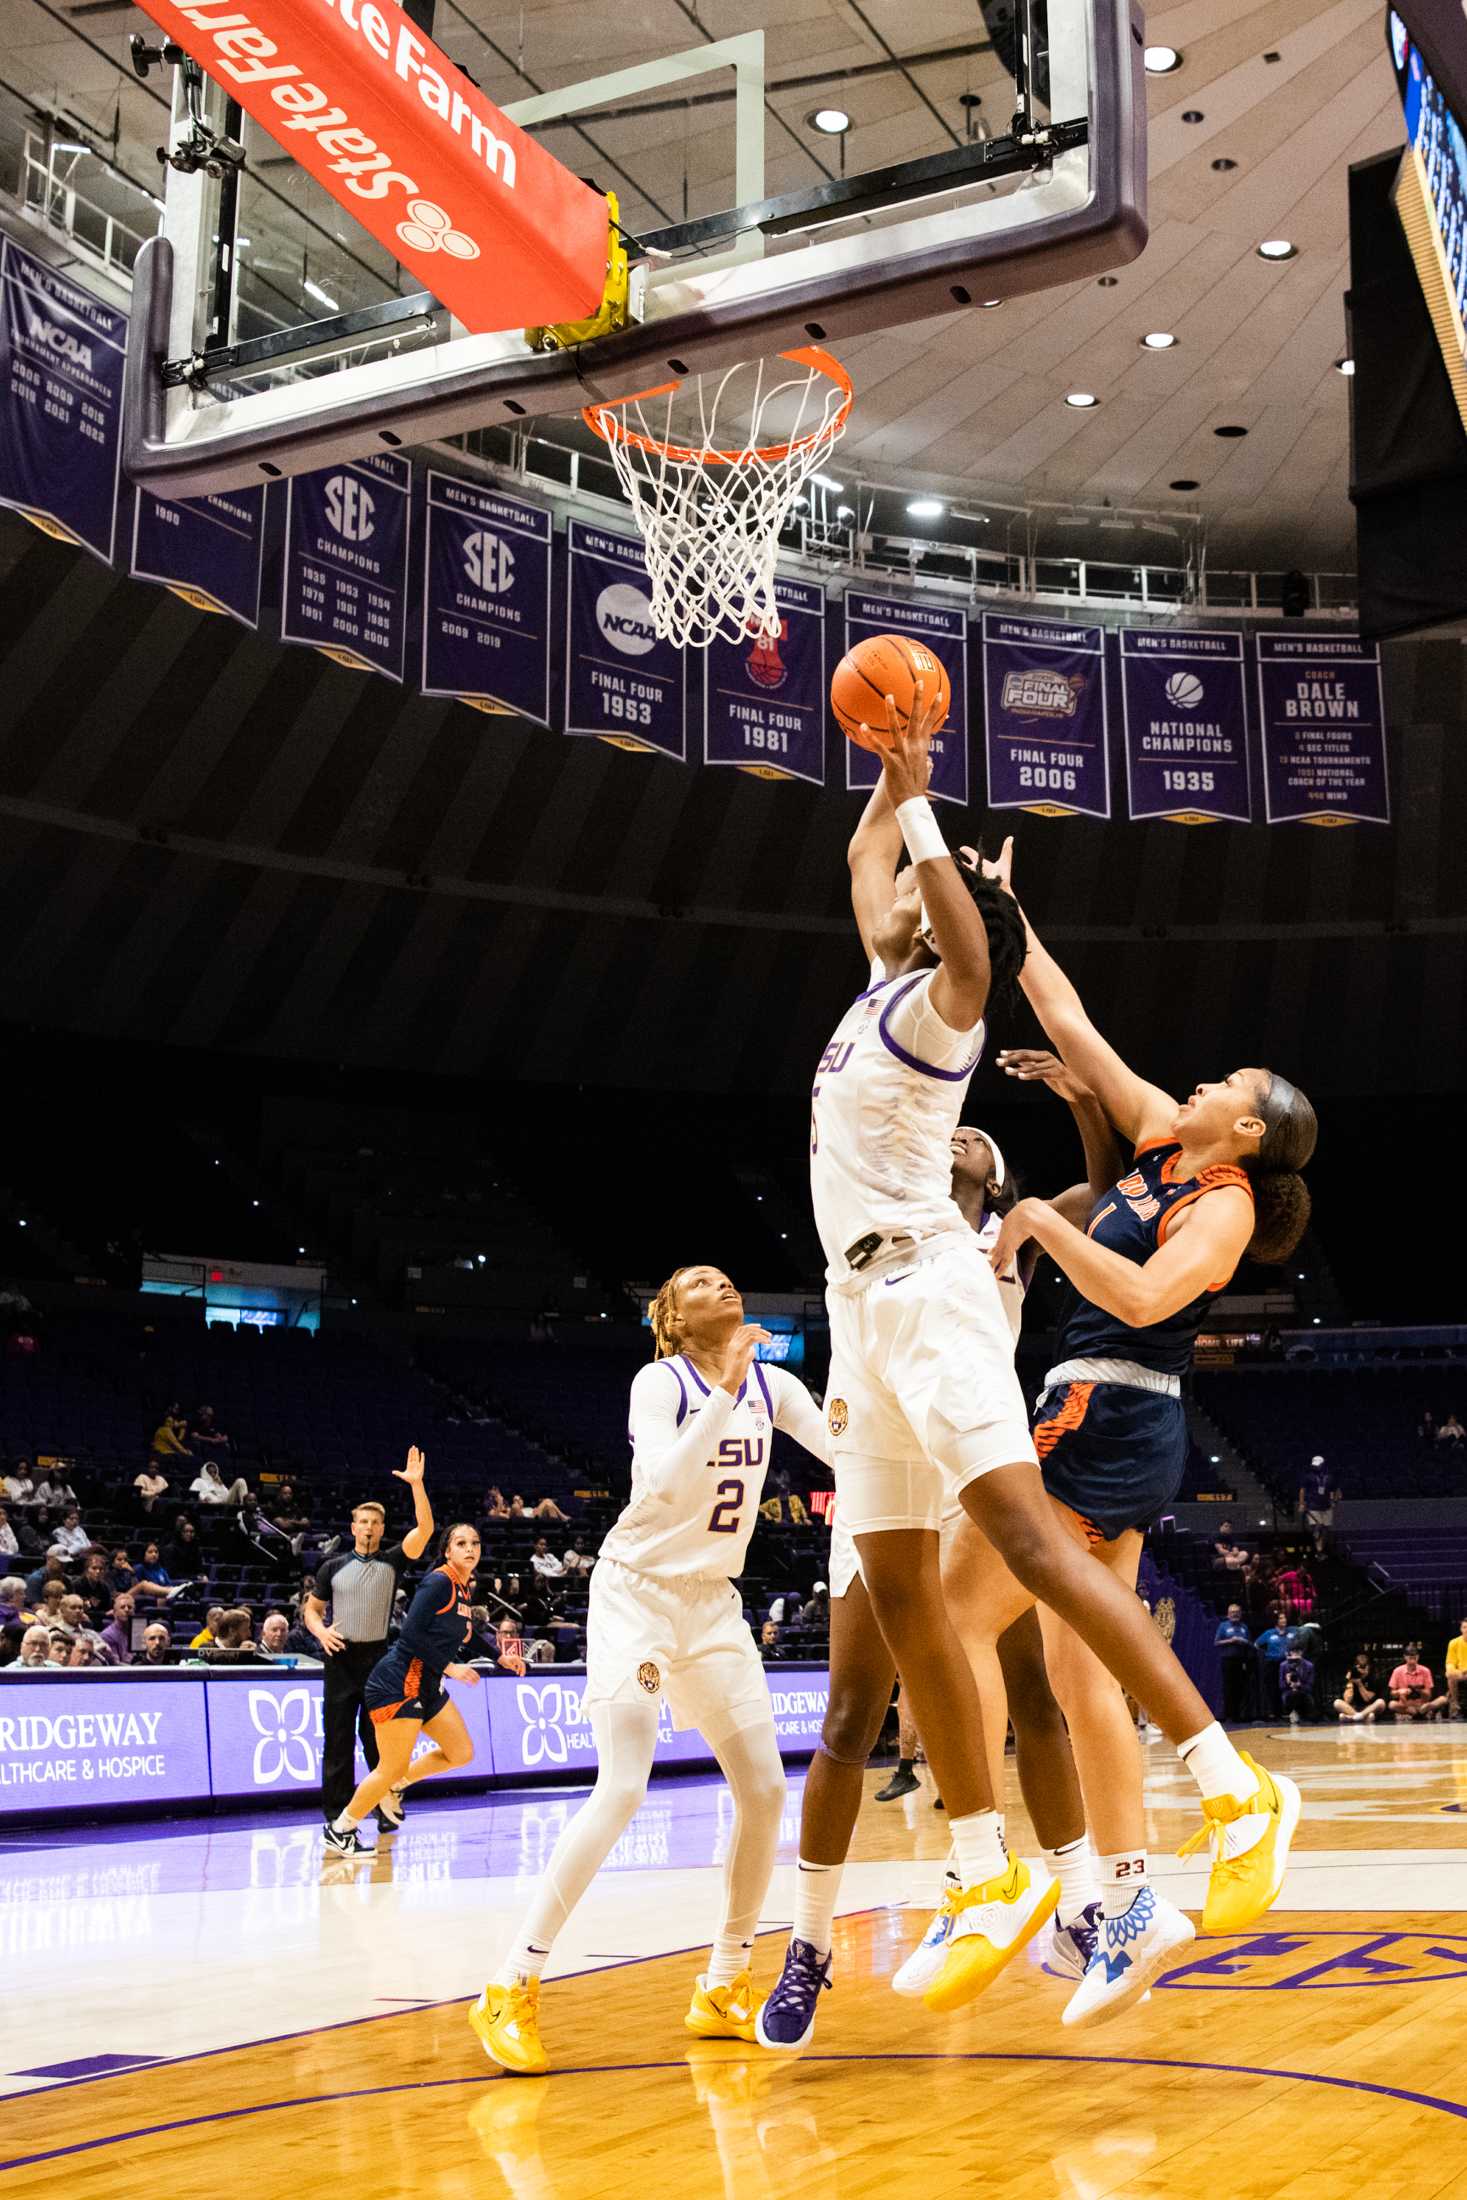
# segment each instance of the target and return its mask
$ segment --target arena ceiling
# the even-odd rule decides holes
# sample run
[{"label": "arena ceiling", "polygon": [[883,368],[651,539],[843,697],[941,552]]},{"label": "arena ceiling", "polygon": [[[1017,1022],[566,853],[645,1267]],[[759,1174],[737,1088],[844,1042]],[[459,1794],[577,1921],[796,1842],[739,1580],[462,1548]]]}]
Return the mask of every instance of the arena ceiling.
[{"label": "arena ceiling", "polygon": [[[860,395],[842,464],[919,488],[1015,504],[1027,499],[1201,512],[1213,564],[1301,565],[1339,571],[1354,563],[1347,490],[1348,385],[1335,366],[1345,353],[1346,165],[1400,143],[1402,131],[1384,40],[1382,0],[1154,0],[1147,36],[1180,52],[1180,68],[1149,79],[1152,236],[1144,256],[1107,287],[1092,282],[871,337],[845,347]],[[1001,131],[1011,96],[976,0],[647,0],[607,7],[567,0],[439,0],[438,39],[501,102],[762,24],[768,33],[770,190],[804,187],[835,171],[841,148],[807,119],[826,101],[850,114],[844,154],[852,170],[957,144],[974,116]],[[152,188],[164,112],[159,78],[138,86],[127,64],[127,37],[149,22],[129,0],[0,0],[0,88],[32,107],[61,114],[104,148],[117,128],[116,168]],[[543,132],[559,156],[620,194],[633,229],[732,200],[731,109],[662,98],[594,122],[589,139],[563,124]],[[304,276],[342,305],[380,294],[393,278],[374,248],[322,199],[316,207],[272,147],[249,187],[249,248],[261,280],[297,296]],[[1288,239],[1296,256],[1271,264],[1256,251],[1265,239]],[[1077,388],[1101,399],[1084,413],[1063,402]],[[1144,349],[1149,332],[1176,336],[1169,350]]]}]

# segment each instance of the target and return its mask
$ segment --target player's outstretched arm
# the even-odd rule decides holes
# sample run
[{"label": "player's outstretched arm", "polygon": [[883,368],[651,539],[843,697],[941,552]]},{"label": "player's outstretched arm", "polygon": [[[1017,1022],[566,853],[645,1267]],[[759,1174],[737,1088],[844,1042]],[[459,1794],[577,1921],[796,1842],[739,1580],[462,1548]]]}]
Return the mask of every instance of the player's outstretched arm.
[{"label": "player's outstretched arm", "polygon": [[852,905],[867,963],[876,959],[873,941],[875,929],[890,908],[895,897],[895,871],[902,849],[902,839],[883,778],[877,782],[848,847]]},{"label": "player's outstretched arm", "polygon": [[408,1559],[416,1560],[427,1549],[434,1530],[434,1518],[425,1487],[425,1458],[419,1447],[414,1446],[409,1449],[404,1470],[393,1470],[394,1478],[404,1480],[411,1489],[415,1511],[414,1527],[403,1537],[402,1548]]},{"label": "player's outstretched arm", "polygon": [[[1060,1056],[1046,1049],[1022,1048],[1002,1050],[997,1059],[1005,1074],[1021,1082],[1041,1081],[1069,1106],[1081,1138],[1088,1185],[1074,1188],[1091,1201],[1098,1200],[1125,1172],[1130,1157],[1094,1092]],[[1067,1192],[1052,1204],[1071,1198]]]},{"label": "player's outstretched arm", "polygon": [[1040,1199],[1021,1199],[1005,1219],[989,1258],[999,1274],[1030,1239],[1037,1240],[1084,1298],[1132,1328],[1143,1328],[1165,1320],[1230,1280],[1249,1242],[1255,1223],[1253,1200],[1243,1188],[1225,1183],[1181,1210],[1164,1243],[1145,1263],[1137,1263],[1101,1245]]},{"label": "player's outstretched arm", "polygon": [[912,711],[904,723],[899,719],[893,698],[888,698],[889,734],[882,752],[884,784],[910,854],[929,929],[940,959],[927,996],[935,1013],[951,1030],[969,1031],[983,1016],[990,986],[991,967],[985,927],[927,801],[931,740],[942,710],[940,693],[926,694],[920,677],[915,684]]},{"label": "player's outstretched arm", "polygon": [[774,1389],[776,1426],[813,1456],[828,1466],[833,1464],[831,1442],[823,1413],[802,1382],[787,1370],[774,1368],[770,1373]]}]

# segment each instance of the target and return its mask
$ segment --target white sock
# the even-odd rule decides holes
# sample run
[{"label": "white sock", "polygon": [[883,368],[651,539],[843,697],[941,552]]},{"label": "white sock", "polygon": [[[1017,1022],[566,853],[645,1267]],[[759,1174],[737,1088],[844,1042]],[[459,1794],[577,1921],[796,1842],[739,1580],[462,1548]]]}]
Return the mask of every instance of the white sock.
[{"label": "white sock", "polygon": [[712,1989],[729,1985],[750,1966],[754,1941],[727,1934],[719,1934],[714,1941],[705,1973],[706,1988]]},{"label": "white sock", "polygon": [[344,1833],[348,1831],[356,1830],[362,1821],[353,1816],[349,1809],[344,1809],[332,1823],[333,1830]]},{"label": "white sock", "polygon": [[822,1959],[830,1953],[834,1914],[844,1867],[810,1862],[802,1857],[798,1860],[793,1909],[793,1936],[808,1943]]},{"label": "white sock", "polygon": [[550,1951],[546,1948],[539,1947],[522,1938],[510,1950],[501,1969],[497,1983],[508,1984],[541,1977]]},{"label": "white sock", "polygon": [[1056,1915],[1058,1924],[1063,1928],[1079,1917],[1089,1904],[1099,1899],[1100,1889],[1096,1874],[1096,1860],[1086,1833],[1074,1840],[1054,1849],[1043,1849],[1041,1853],[1046,1867],[1059,1882],[1060,1892]]},{"label": "white sock", "polygon": [[950,1820],[950,1828],[960,1876],[965,1889],[1004,1875],[1008,1864],[1008,1854],[1005,1843],[1003,1816],[995,1810],[991,1809]]},{"label": "white sock", "polygon": [[1147,1853],[1141,1848],[1096,1857],[1103,1913],[1108,1917],[1117,1918],[1125,1912],[1148,1879]]},{"label": "white sock", "polygon": [[1257,1788],[1256,1777],[1243,1762],[1220,1723],[1215,1721],[1179,1746],[1179,1756],[1192,1774],[1205,1801],[1230,1795],[1240,1801],[1250,1800]]}]

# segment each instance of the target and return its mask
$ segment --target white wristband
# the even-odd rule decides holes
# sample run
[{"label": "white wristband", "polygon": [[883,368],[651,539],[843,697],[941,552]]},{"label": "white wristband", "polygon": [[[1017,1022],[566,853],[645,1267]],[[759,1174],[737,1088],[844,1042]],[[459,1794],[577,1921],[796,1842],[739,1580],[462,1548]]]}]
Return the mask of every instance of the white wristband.
[{"label": "white wristband", "polygon": [[895,814],[908,854],[914,864],[945,859],[950,853],[930,802],[926,797],[913,797],[904,802],[896,809]]}]

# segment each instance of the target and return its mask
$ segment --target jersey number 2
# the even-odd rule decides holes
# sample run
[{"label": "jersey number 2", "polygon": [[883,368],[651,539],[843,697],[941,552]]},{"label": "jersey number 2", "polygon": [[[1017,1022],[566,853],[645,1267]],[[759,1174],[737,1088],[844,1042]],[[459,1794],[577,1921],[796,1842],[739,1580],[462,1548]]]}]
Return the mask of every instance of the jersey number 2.
[{"label": "jersey number 2", "polygon": [[739,1525],[739,1519],[745,1495],[745,1486],[742,1481],[730,1478],[722,1481],[717,1485],[717,1501],[713,1507],[708,1526],[711,1533],[736,1533]]}]

